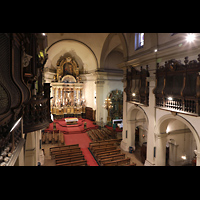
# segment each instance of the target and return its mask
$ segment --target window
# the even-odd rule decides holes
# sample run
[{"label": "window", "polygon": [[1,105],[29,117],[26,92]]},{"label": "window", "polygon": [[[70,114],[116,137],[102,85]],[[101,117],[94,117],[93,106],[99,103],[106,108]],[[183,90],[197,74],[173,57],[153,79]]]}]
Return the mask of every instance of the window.
[{"label": "window", "polygon": [[135,33],[135,50],[137,50],[143,47],[144,45],[144,33]]}]

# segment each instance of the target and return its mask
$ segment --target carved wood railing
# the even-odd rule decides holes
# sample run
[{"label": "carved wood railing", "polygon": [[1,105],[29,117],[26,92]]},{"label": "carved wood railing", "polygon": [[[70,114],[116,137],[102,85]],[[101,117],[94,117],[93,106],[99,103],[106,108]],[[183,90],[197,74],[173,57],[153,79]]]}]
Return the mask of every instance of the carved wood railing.
[{"label": "carved wood railing", "polygon": [[127,98],[127,102],[148,106],[149,104],[149,84],[147,80],[147,76],[148,78],[149,76],[148,66],[147,65],[145,70],[141,66],[141,70],[139,71],[132,67],[131,70],[131,72],[128,68],[126,74],[126,79],[127,85],[124,91],[126,94]]},{"label": "carved wood railing", "polygon": [[200,115],[200,61],[200,53],[197,60],[193,60],[189,62],[188,57],[185,57],[184,65],[179,61],[173,59],[166,62],[164,66],[157,65],[156,76],[156,86],[153,92],[155,94],[156,102],[156,107],[162,109],[180,113],[198,116]]},{"label": "carved wood railing", "polygon": [[50,115],[48,105],[48,98],[39,98],[35,100],[33,99],[27,104],[24,110],[24,133],[26,133],[42,129],[48,127],[50,120],[49,121]]}]

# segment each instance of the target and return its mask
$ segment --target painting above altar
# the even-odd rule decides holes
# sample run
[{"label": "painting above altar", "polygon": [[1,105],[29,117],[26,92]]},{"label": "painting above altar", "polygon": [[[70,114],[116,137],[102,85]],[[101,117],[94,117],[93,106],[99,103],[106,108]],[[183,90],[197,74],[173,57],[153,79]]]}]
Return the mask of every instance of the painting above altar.
[{"label": "painting above altar", "polygon": [[73,77],[75,82],[79,82],[79,68],[78,64],[73,58],[68,56],[69,57],[60,57],[62,58],[58,59],[57,64],[57,69],[56,74],[54,78],[54,81],[57,82],[61,82],[61,78],[62,80],[66,75],[70,75],[67,77]]}]

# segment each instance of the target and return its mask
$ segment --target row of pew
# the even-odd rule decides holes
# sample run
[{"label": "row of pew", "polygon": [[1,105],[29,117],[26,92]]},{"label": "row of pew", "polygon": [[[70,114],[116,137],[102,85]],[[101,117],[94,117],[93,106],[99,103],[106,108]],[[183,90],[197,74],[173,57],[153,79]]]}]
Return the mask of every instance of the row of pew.
[{"label": "row of pew", "polygon": [[91,140],[94,142],[103,140],[114,139],[116,138],[116,134],[112,131],[104,127],[105,128],[97,129],[91,129],[87,131],[87,133]]},{"label": "row of pew", "polygon": [[99,164],[101,166],[136,166],[135,162],[131,164],[130,162],[130,158],[127,157],[126,159],[125,154],[122,154],[120,149],[118,149],[118,146],[121,141],[121,139],[110,139],[108,140],[93,142],[89,144],[89,148],[96,160]]},{"label": "row of pew", "polygon": [[43,144],[47,144],[51,143],[53,144],[58,143],[58,145],[64,145],[64,136],[63,131],[57,130],[53,130],[55,131],[48,131],[42,132],[42,142]]},{"label": "row of pew", "polygon": [[87,159],[86,161],[80,147],[79,148],[79,144],[74,144],[72,145],[64,145],[55,147],[51,147],[50,150],[50,154],[52,159],[55,159],[55,162],[56,166],[87,166]]}]

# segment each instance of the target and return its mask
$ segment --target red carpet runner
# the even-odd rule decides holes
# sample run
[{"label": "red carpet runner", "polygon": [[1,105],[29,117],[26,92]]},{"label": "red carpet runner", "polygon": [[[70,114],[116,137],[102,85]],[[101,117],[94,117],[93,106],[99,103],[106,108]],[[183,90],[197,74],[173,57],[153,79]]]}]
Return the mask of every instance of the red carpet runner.
[{"label": "red carpet runner", "polygon": [[87,164],[90,166],[98,166],[98,165],[88,149],[90,141],[91,142],[93,141],[88,137],[87,133],[80,133],[82,134],[78,133],[80,134],[64,134],[65,139],[65,143],[66,145],[79,144],[80,147],[84,155],[86,160],[87,160]]},{"label": "red carpet runner", "polygon": [[[88,129],[93,128],[98,128],[98,126],[93,124],[93,122],[87,119],[83,119],[81,118],[79,119],[77,124],[75,125],[66,125],[64,118],[59,120],[54,120],[54,122],[56,122],[56,129],[64,132],[65,143],[66,145],[79,144],[80,147],[84,155],[88,165],[91,166],[98,166],[98,165],[92,155],[88,149],[90,141],[91,142],[93,141],[88,137],[87,133],[83,133],[87,131],[85,130],[84,129],[84,122],[88,123],[87,124],[87,127]],[[51,123],[47,129],[44,131],[53,131],[53,123]]]}]

